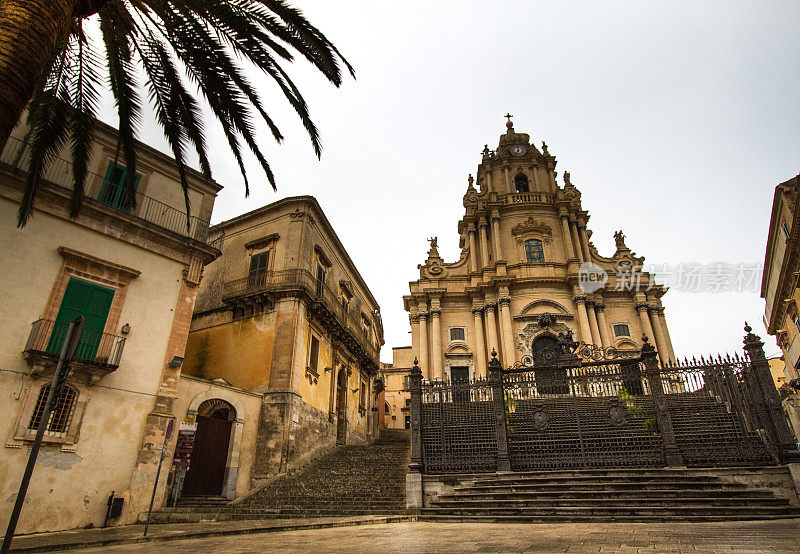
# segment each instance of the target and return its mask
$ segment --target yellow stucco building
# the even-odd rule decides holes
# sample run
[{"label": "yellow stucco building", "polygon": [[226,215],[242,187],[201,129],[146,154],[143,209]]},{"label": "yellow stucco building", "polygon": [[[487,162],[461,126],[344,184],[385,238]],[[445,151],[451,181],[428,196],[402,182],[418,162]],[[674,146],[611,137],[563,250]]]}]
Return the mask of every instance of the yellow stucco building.
[{"label": "yellow stucco building", "polygon": [[626,246],[622,232],[615,233],[616,251],[610,258],[600,254],[592,243],[588,212],[581,206],[581,193],[565,172],[563,187],[556,180],[556,159],[542,142],[541,150],[531,143],[529,134],[516,132],[510,119],[495,151],[486,146],[474,180],[471,175],[462,201],[466,212],[458,224],[461,252],[459,260],[447,263],[438,253],[437,240],[433,237],[426,261],[419,266],[420,278],[410,284],[410,292],[403,300],[410,317],[413,355],[418,357],[424,378],[458,380],[487,376],[487,362],[493,349],[505,367],[521,361],[534,364],[546,361],[555,348],[557,334],[570,330],[581,342],[607,352],[640,349],[644,334],[656,347],[663,363],[675,359],[661,299],[666,290],[640,269],[644,261]]},{"label": "yellow stucco building", "polygon": [[798,308],[800,301],[800,290],[798,283],[800,264],[800,226],[795,224],[800,216],[799,193],[800,177],[795,177],[778,185],[775,191],[768,235],[761,289],[761,296],[766,302],[764,321],[768,333],[774,336],[783,353],[787,380],[797,379],[800,375],[797,368],[800,361],[800,319]]},{"label": "yellow stucco building", "polygon": [[[132,523],[148,508],[166,425],[171,421],[180,386],[180,365],[203,266],[220,254],[207,242],[210,213],[220,186],[192,170],[188,175],[192,216],[187,216],[177,168],[172,158],[138,143],[137,190],[135,207],[126,201],[122,186],[126,170],[116,159],[117,139],[116,130],[98,123],[85,189],[85,205],[77,219],[69,219],[72,174],[67,150],[60,152],[44,176],[33,217],[22,230],[15,227],[17,209],[25,186],[28,149],[24,125],[15,130],[0,157],[0,315],[4,325],[0,338],[0,413],[4,414],[0,425],[0,520],[8,521],[47,394],[68,322],[82,314],[87,324],[63,391],[51,416],[16,532],[23,533],[102,525],[111,492],[125,500],[119,523]],[[169,463],[164,468],[155,508],[161,506]]]},{"label": "yellow stucco building", "polygon": [[[255,442],[236,446],[237,454],[252,459],[248,476],[252,484],[299,465],[339,443],[369,442],[378,428],[372,384],[379,368],[379,352],[383,342],[383,327],[377,303],[316,200],[309,196],[286,198],[212,227],[210,233],[223,255],[206,268],[188,340],[184,372],[192,377],[223,383],[260,396],[260,411],[244,425],[254,424]],[[201,490],[192,475],[197,455],[192,455],[181,494],[220,494],[220,484],[213,490]],[[209,418],[194,421],[198,413],[186,412],[185,428],[201,437]],[[224,453],[229,451],[228,437],[210,438],[203,449]],[[196,437],[193,448],[196,453],[199,448]]]}]

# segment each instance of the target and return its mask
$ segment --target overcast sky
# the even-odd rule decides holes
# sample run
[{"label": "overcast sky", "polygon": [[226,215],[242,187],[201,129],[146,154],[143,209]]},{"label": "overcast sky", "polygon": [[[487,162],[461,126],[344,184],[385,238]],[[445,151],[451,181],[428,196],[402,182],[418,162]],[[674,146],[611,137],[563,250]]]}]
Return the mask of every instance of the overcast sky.
[{"label": "overcast sky", "polygon": [[[305,95],[324,141],[323,159],[317,160],[298,120],[266,79],[253,75],[288,140],[279,147],[264,136],[262,145],[278,177],[278,193],[273,192],[251,159],[251,196],[244,199],[242,180],[217,128],[209,124],[215,179],[225,186],[215,205],[213,222],[219,222],[290,195],[314,194],[380,305],[386,330],[382,361],[391,362],[391,347],[410,345],[409,322],[401,302],[427,253],[426,237],[438,236],[440,253],[449,262],[459,257],[457,226],[468,174],[475,173],[484,143],[495,148],[509,111],[519,132],[529,133],[538,146],[544,139],[558,162],[559,181],[567,169],[591,215],[592,240],[602,255],[614,254],[613,231],[623,229],[629,246],[650,263],[676,268],[697,264],[762,265],[774,187],[800,171],[800,2],[532,2],[514,1],[388,2],[310,0],[293,2],[335,43],[358,73],[337,91],[301,61],[290,68]],[[759,276],[744,292],[690,292],[675,286],[663,299],[673,343],[678,356],[740,349],[745,319],[765,338]],[[154,125],[147,124],[142,139],[167,152],[164,140]],[[778,352],[774,339],[766,338],[767,354]],[[104,106],[105,119],[114,124],[109,102]]]}]

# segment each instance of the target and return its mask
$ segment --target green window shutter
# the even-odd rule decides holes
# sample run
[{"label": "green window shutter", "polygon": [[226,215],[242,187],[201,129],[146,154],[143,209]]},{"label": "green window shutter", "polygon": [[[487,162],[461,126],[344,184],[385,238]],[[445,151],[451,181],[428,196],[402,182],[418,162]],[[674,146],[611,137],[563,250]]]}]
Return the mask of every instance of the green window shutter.
[{"label": "green window shutter", "polygon": [[83,314],[85,322],[83,335],[74,357],[85,360],[94,360],[101,341],[106,322],[115,291],[112,289],[70,277],[56,318],[46,352],[59,355],[70,322],[79,316]]}]

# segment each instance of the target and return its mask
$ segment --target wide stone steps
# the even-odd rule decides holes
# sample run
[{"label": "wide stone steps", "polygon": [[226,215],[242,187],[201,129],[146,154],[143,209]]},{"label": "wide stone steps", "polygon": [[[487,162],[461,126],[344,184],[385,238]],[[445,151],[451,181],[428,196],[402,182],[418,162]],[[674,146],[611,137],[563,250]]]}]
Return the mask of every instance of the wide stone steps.
[{"label": "wide stone steps", "polygon": [[342,446],[308,465],[282,477],[238,503],[221,505],[217,503],[204,504],[196,499],[189,499],[188,503],[153,514],[153,522],[187,522],[357,515],[382,515],[401,514],[405,512],[405,477],[409,461],[410,449],[408,432],[382,432],[381,438],[370,445]]},{"label": "wide stone steps", "polygon": [[773,491],[714,475],[709,471],[677,469],[654,470],[650,469],[617,470],[508,473],[479,476],[430,501],[428,506],[421,510],[421,519],[440,521],[489,522],[599,521],[710,521],[787,518],[800,518],[800,509],[785,498],[776,496]]}]

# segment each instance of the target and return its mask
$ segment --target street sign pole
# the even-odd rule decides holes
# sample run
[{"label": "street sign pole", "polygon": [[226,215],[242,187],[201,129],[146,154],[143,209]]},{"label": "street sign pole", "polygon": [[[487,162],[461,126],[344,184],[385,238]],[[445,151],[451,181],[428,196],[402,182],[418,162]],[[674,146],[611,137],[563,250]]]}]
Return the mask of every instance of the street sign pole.
[{"label": "street sign pole", "polygon": [[69,324],[57,365],[49,393],[29,455],[27,464],[8,525],[1,550],[3,554],[9,552],[11,544],[37,458],[44,435],[48,425],[53,405],[60,394],[63,384],[69,374],[69,364],[72,360],[83,333],[84,325],[84,316],[80,316]]},{"label": "street sign pole", "polygon": [[160,458],[156,474],[154,486],[149,506],[148,513],[144,530],[144,535],[146,538],[148,532],[149,524],[155,497],[162,464],[166,453],[168,440],[169,440],[172,434],[174,426],[174,420],[170,420],[167,427],[161,450]]}]

